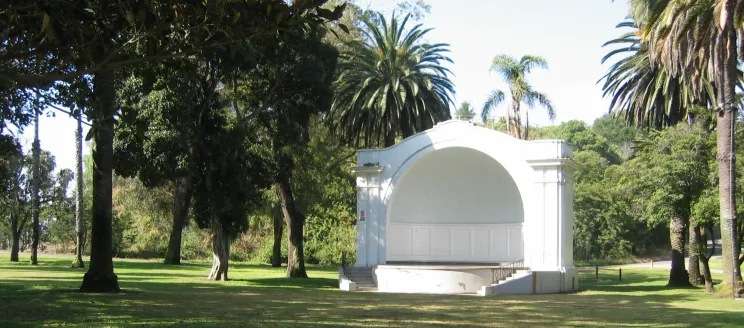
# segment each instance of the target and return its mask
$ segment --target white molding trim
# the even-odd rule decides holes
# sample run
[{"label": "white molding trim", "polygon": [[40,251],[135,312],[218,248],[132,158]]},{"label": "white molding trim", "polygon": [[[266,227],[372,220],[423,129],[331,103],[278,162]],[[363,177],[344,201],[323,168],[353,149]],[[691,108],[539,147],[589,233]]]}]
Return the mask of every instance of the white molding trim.
[{"label": "white molding trim", "polygon": [[556,167],[562,167],[574,170],[578,169],[580,167],[572,159],[568,158],[562,158],[560,159],[528,159],[527,161],[533,168]]},{"label": "white molding trim", "polygon": [[358,175],[361,174],[379,174],[383,172],[385,167],[381,166],[356,166],[356,167],[349,168],[351,172]]}]

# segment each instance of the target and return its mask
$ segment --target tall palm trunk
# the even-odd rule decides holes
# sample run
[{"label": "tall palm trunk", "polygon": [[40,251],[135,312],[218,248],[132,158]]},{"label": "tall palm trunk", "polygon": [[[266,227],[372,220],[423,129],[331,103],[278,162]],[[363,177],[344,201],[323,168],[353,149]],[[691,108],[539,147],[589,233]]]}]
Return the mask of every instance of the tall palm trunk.
[{"label": "tall palm trunk", "polygon": [[84,292],[116,292],[120,290],[113,266],[112,223],[112,182],[114,126],[115,103],[114,74],[113,70],[101,70],[94,75],[94,89],[95,103],[93,119],[93,126],[95,130],[93,136],[94,147],[92,152],[93,162],[93,191],[91,253],[88,273],[84,276],[80,290]]},{"label": "tall palm trunk", "polygon": [[684,251],[685,239],[684,232],[685,222],[681,216],[675,215],[670,219],[670,239],[672,251],[671,258],[671,264],[670,277],[668,282],[668,286],[690,286],[688,271],[685,268],[685,260]]},{"label": "tall palm trunk", "polygon": [[725,0],[722,14],[724,18],[721,36],[719,43],[720,55],[717,65],[722,76],[719,80],[722,84],[719,94],[719,102],[722,107],[717,116],[717,160],[719,168],[719,184],[722,246],[723,270],[723,284],[729,288],[733,287],[737,280],[742,280],[737,262],[741,246],[737,245],[735,207],[736,209],[735,188],[735,181],[736,177],[734,173],[735,163],[733,129],[737,112],[736,103],[737,63],[737,37],[734,25],[734,11],[737,0]]},{"label": "tall palm trunk", "polygon": [[287,278],[307,278],[304,260],[304,255],[303,232],[305,218],[303,214],[298,211],[295,202],[287,175],[284,173],[279,175],[276,187],[280,200],[283,214],[285,219],[287,228],[288,244]]},{"label": "tall palm trunk", "polygon": [[33,164],[32,167],[32,179],[31,183],[32,187],[32,218],[33,222],[32,231],[32,244],[31,265],[38,265],[38,251],[40,232],[40,175],[41,171],[40,166],[40,151],[39,128],[39,94],[37,90],[35,98],[34,115],[34,139],[32,149]]},{"label": "tall palm trunk", "polygon": [[75,145],[76,151],[75,155],[76,165],[75,179],[76,183],[75,206],[75,220],[76,242],[75,258],[72,264],[72,268],[84,268],[85,266],[82,257],[84,242],[84,238],[85,230],[83,226],[84,191],[83,173],[82,152],[83,137],[82,134],[82,107],[77,117],[76,141]]},{"label": "tall palm trunk", "polygon": [[700,285],[704,283],[703,277],[700,273],[700,261],[703,257],[698,256],[698,251],[695,251],[700,248],[699,232],[695,233],[699,230],[699,225],[694,222],[694,219],[691,215],[688,225],[688,241],[689,257],[688,266],[689,282],[693,285]]},{"label": "tall palm trunk", "polygon": [[173,203],[173,223],[169,243],[164,262],[166,264],[180,264],[181,245],[182,233],[187,219],[193,192],[191,174],[185,176],[177,179],[175,189]]},{"label": "tall palm trunk", "polygon": [[509,122],[509,127],[510,129],[509,134],[515,138],[522,139],[521,114],[520,101],[514,97],[512,100],[512,111],[508,118]]},{"label": "tall palm trunk", "polygon": [[529,110],[525,110],[524,113],[525,117],[525,121],[523,137],[524,137],[523,140],[529,140]]}]

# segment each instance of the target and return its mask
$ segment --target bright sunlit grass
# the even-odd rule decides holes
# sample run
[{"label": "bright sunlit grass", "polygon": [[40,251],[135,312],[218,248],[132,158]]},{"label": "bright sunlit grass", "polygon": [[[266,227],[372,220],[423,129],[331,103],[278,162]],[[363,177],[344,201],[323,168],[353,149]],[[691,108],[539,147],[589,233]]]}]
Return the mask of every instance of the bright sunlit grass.
[{"label": "bright sunlit grass", "polygon": [[593,280],[593,271],[582,272],[582,291],[576,294],[479,297],[471,296],[414,295],[372,293],[349,293],[337,291],[337,269],[309,268],[310,279],[285,279],[283,268],[232,263],[229,274],[233,280],[226,282],[208,282],[203,280],[209,270],[209,264],[205,263],[166,266],[157,261],[135,260],[115,260],[115,267],[123,293],[103,295],[77,293],[84,270],[70,269],[71,257],[42,257],[38,266],[33,267],[26,263],[9,263],[7,257],[0,259],[0,327],[54,325],[93,326],[151,325],[269,327],[340,327],[344,326],[457,327],[589,326],[594,327],[618,326],[663,327],[741,326],[744,319],[744,304],[705,293],[701,288],[687,289],[671,289],[664,287],[668,273],[664,270],[637,269],[623,270],[623,282],[618,282],[616,272],[602,271],[599,282]]}]

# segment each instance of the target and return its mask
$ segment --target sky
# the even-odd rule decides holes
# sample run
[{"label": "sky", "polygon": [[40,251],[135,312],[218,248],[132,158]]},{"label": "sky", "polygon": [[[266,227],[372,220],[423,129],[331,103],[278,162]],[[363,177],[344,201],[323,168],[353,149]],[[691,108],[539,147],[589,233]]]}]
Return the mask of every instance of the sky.
[{"label": "sky", "polygon": [[[596,83],[606,72],[611,63],[601,64],[601,59],[609,50],[601,48],[603,43],[622,34],[614,27],[627,16],[628,3],[623,0],[424,0],[431,5],[431,11],[421,22],[426,27],[434,29],[425,37],[429,43],[449,43],[453,64],[447,65],[454,74],[452,78],[456,88],[455,104],[469,100],[478,112],[490,91],[497,88],[506,91],[506,86],[497,74],[489,73],[491,61],[498,53],[519,57],[526,54],[542,56],[548,61],[549,70],[534,70],[527,78],[535,89],[547,94],[552,101],[557,114],[556,121],[550,122],[543,108],[530,109],[530,123],[540,126],[555,124],[571,120],[583,120],[590,124],[608,110],[609,100],[602,97],[601,86]],[[57,169],[74,167],[74,142],[75,120],[59,112],[55,117],[43,117],[40,121],[40,139],[42,149],[51,151],[56,158]],[[395,7],[396,0],[358,0],[359,5],[391,14]],[[24,149],[30,149],[33,137],[33,127],[29,126],[23,133]],[[501,107],[492,112],[496,116],[504,116],[506,108]]]}]

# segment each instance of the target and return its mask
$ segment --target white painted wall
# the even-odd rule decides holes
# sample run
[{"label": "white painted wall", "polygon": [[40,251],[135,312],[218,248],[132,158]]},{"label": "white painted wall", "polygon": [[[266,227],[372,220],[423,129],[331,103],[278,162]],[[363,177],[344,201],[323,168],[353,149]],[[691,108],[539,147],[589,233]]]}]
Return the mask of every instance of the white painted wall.
[{"label": "white painted wall", "polygon": [[506,224],[429,224],[391,223],[389,227],[387,254],[387,261],[410,262],[440,262],[463,263],[473,262],[484,263],[500,263],[516,261],[523,258],[522,224],[518,223]]},{"label": "white painted wall", "polygon": [[514,181],[504,167],[492,158],[476,150],[459,147],[452,147],[431,152],[414,162],[406,171],[399,180],[390,199],[390,223],[478,224],[519,223],[524,222],[524,214],[521,197]]}]

